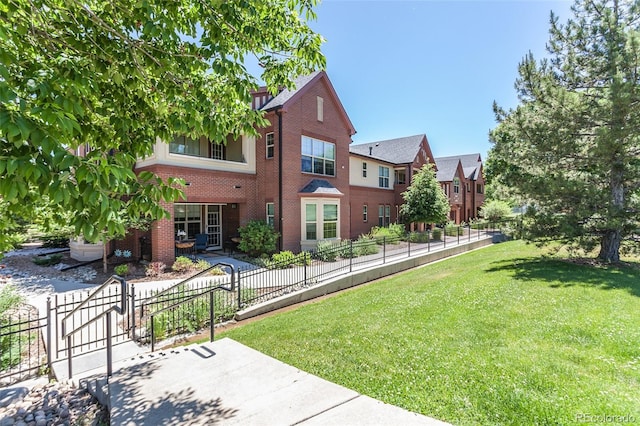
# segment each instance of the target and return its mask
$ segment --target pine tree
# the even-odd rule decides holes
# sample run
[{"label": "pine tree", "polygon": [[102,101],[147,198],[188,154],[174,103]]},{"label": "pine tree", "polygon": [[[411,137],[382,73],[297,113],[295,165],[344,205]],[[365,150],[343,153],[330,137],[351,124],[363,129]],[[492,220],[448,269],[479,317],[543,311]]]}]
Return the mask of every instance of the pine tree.
[{"label": "pine tree", "polygon": [[599,259],[606,262],[619,262],[621,243],[639,227],[640,165],[640,13],[638,3],[613,0],[592,1],[577,1],[572,7],[573,17],[563,26],[552,13],[547,59],[536,61],[531,53],[519,65],[519,77],[516,82],[520,103],[516,110],[505,111],[494,105],[498,125],[490,134],[493,146],[489,154],[487,176],[510,189],[528,207],[526,224],[529,236],[533,239],[561,240],[589,250],[600,244]]}]

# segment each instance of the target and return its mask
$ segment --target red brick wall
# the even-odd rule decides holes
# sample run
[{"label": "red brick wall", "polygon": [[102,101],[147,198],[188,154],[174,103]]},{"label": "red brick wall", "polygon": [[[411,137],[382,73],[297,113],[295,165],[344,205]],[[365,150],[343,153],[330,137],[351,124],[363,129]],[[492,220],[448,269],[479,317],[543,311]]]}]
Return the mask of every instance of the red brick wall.
[{"label": "red brick wall", "polygon": [[[391,205],[391,223],[397,220],[397,208],[400,205],[396,203],[396,191],[382,189],[352,186],[350,194],[351,227],[350,238],[354,239],[361,235],[369,232],[371,228],[378,225],[378,209],[379,205]],[[364,223],[362,211],[365,204],[368,206],[368,220]]]}]

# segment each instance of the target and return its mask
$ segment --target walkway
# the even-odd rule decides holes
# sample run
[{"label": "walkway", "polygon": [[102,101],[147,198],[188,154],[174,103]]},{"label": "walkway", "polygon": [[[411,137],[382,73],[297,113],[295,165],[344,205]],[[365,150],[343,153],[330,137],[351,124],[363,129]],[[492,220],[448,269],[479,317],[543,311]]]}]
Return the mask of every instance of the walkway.
[{"label": "walkway", "polygon": [[120,425],[216,424],[233,425],[446,425],[446,423],[378,401],[290,366],[225,337],[217,342],[180,348],[167,352],[154,354],[152,359],[142,357],[146,362],[141,363],[134,359],[122,364],[109,381],[109,395],[111,410],[111,424]]}]

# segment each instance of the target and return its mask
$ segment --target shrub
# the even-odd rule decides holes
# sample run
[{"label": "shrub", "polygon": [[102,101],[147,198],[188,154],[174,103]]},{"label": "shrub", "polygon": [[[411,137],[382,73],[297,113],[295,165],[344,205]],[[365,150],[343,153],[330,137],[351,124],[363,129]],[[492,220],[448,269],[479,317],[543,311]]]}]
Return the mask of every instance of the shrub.
[{"label": "shrub", "polygon": [[35,257],[31,260],[37,265],[42,266],[49,266],[58,264],[62,258],[62,254],[51,254],[51,255]]},{"label": "shrub", "polygon": [[444,228],[446,237],[447,236],[456,236],[463,235],[464,233],[464,229],[462,225],[457,225],[453,223],[448,223]]},{"label": "shrub", "polygon": [[415,243],[428,243],[430,239],[429,232],[412,232],[409,234],[409,238],[410,242]]},{"label": "shrub", "polygon": [[23,302],[23,298],[18,294],[14,286],[10,285],[5,285],[0,288],[0,326],[4,333],[0,339],[0,371],[19,364],[21,360],[21,355],[25,344],[28,344],[28,339],[16,339],[12,334],[18,331],[19,326],[15,325],[11,325],[10,315],[7,315],[7,311],[17,307]]},{"label": "shrub", "polygon": [[241,239],[238,248],[253,257],[258,257],[263,254],[273,253],[276,249],[276,243],[279,235],[272,226],[261,220],[253,220],[238,229]]},{"label": "shrub", "polygon": [[211,268],[212,265],[207,261],[203,259],[198,259],[195,264],[194,268],[198,271],[203,271],[209,268]]},{"label": "shrub", "polygon": [[290,251],[287,250],[272,254],[270,265],[273,267],[281,269],[290,267],[297,263],[297,255]]},{"label": "shrub", "polygon": [[431,239],[434,240],[440,240],[442,236],[442,229],[440,228],[435,228],[430,231],[431,233]]},{"label": "shrub", "polygon": [[126,276],[129,272],[129,266],[126,264],[122,264],[114,267],[114,273],[122,277]]},{"label": "shrub", "polygon": [[499,221],[505,218],[511,214],[511,208],[506,202],[497,200],[493,200],[484,204],[481,208],[479,215],[483,218],[491,222]]},{"label": "shrub", "polygon": [[338,256],[341,247],[335,244],[330,241],[320,241],[317,245],[317,250],[316,248],[315,256],[319,259],[326,262],[334,262]]},{"label": "shrub", "polygon": [[164,273],[165,268],[166,270],[166,266],[167,265],[162,262],[152,262],[147,265],[145,272],[145,275],[149,277],[156,277]]},{"label": "shrub", "polygon": [[[394,232],[391,228],[385,227],[379,227],[377,226],[372,228],[370,232],[370,236],[376,240],[377,244],[384,244],[382,243],[391,244],[399,244],[401,238],[397,233],[397,226]],[[404,228],[401,234],[404,235]]]},{"label": "shrub", "polygon": [[196,267],[192,260],[185,256],[179,256],[175,261],[172,266],[172,270],[180,273],[193,271]]},{"label": "shrub", "polygon": [[64,248],[69,246],[69,241],[72,235],[71,233],[71,229],[66,229],[66,228],[59,231],[51,231],[46,233],[40,237],[42,243],[42,247],[47,248]]},{"label": "shrub", "polygon": [[368,255],[376,254],[379,252],[379,248],[375,240],[369,237],[365,236],[360,236],[353,244],[354,257]]}]

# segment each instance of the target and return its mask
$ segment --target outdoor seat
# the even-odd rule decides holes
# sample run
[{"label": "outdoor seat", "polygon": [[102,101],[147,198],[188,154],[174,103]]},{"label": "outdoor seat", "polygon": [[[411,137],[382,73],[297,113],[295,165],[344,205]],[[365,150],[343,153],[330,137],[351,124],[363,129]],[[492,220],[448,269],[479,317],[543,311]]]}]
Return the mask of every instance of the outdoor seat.
[{"label": "outdoor seat", "polygon": [[196,234],[195,237],[195,243],[194,250],[197,252],[206,250],[208,241],[208,235],[206,234]]}]

